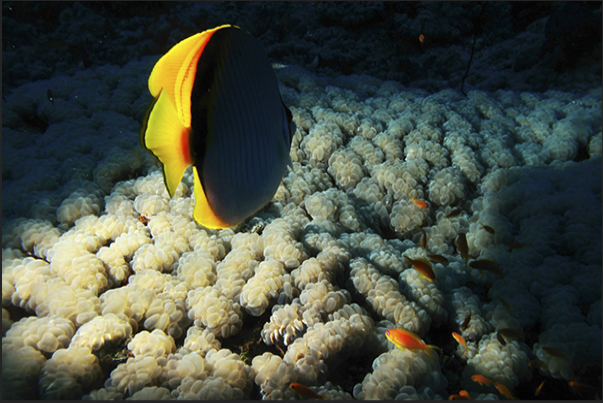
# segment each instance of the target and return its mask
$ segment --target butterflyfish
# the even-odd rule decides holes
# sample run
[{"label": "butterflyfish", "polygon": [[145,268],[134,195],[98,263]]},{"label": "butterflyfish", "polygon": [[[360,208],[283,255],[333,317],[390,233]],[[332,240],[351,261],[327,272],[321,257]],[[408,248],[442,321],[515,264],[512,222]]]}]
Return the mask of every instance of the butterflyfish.
[{"label": "butterflyfish", "polygon": [[302,384],[295,382],[289,384],[289,386],[291,390],[292,390],[299,395],[303,397],[305,397],[309,399],[319,399],[321,400],[325,398],[324,396],[318,394],[308,387]]},{"label": "butterflyfish", "polygon": [[438,346],[425,344],[418,335],[408,330],[402,328],[398,329],[394,328],[395,329],[390,329],[385,332],[386,338],[394,344],[398,348],[401,350],[407,349],[415,352],[421,350],[431,357],[437,360],[439,356],[433,351],[440,348]]},{"label": "butterflyfish", "polygon": [[290,111],[283,103],[274,71],[260,42],[241,28],[230,25],[222,25],[187,38],[176,44],[155,64],[148,81],[148,87],[154,99],[147,111],[140,135],[140,144],[161,162],[167,191],[173,197],[186,169],[192,165],[195,203],[193,217],[199,224],[209,228],[227,228],[239,224],[266,205],[275,194],[290,161],[289,150],[296,128]]}]

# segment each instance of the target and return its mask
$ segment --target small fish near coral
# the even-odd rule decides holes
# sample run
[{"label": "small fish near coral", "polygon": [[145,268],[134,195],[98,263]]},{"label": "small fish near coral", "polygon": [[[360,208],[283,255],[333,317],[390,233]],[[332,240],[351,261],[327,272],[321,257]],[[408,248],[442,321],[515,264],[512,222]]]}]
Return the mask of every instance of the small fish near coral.
[{"label": "small fish near coral", "polygon": [[434,350],[439,349],[437,346],[425,344],[417,334],[405,329],[397,329],[390,329],[385,332],[386,338],[394,344],[395,346],[401,350],[407,349],[414,352],[419,351],[423,351],[432,358],[437,360],[438,357]]},{"label": "small fish near coral", "polygon": [[200,224],[209,228],[227,228],[239,224],[266,205],[274,195],[290,162],[289,149],[296,129],[290,110],[283,104],[275,74],[260,42],[245,31],[236,26],[222,25],[187,38],[172,47],[154,66],[148,81],[149,90],[155,98],[148,109],[140,134],[140,144],[163,164],[164,181],[170,197],[174,195],[187,167],[193,166],[195,204],[193,218]]},{"label": "small fish near coral", "polygon": [[431,263],[421,258],[414,259],[404,256],[405,262],[411,264],[414,269],[418,271],[421,275],[429,281],[434,282],[436,278],[435,274],[433,271]]},{"label": "small fish near coral", "polygon": [[455,241],[455,246],[456,244],[457,249],[465,263],[465,267],[467,267],[467,265],[469,257],[468,249],[468,245],[465,233],[459,233]]},{"label": "small fish near coral", "polygon": [[485,377],[484,376],[479,374],[476,374],[471,376],[472,381],[473,381],[485,386],[493,384],[495,382]]},{"label": "small fish near coral", "polygon": [[452,332],[452,335],[455,340],[462,346],[466,349],[467,347],[466,342],[462,335],[458,334],[460,333]]}]

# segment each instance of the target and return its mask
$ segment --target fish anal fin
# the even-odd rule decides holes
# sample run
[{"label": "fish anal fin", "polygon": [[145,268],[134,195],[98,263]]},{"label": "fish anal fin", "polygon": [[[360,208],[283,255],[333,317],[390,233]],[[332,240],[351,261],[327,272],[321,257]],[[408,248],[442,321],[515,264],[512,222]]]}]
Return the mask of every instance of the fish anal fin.
[{"label": "fish anal fin", "polygon": [[216,215],[210,206],[201,183],[198,172],[195,166],[193,166],[194,186],[195,204],[193,216],[196,222],[205,227],[215,229],[222,229],[231,227],[232,225],[225,222]]},{"label": "fish anal fin", "polygon": [[440,350],[440,348],[434,345],[427,345],[427,346],[424,351],[428,355],[432,358],[436,360],[439,360],[439,358],[435,351],[436,350]]},{"label": "fish anal fin", "polygon": [[171,198],[173,197],[187,167],[193,164],[192,163],[189,146],[189,129],[181,124],[177,117],[175,109],[168,96],[164,91],[160,91],[148,114],[148,118],[143,126],[141,137],[141,141],[144,147],[154,155],[163,165],[163,170],[166,186]]}]

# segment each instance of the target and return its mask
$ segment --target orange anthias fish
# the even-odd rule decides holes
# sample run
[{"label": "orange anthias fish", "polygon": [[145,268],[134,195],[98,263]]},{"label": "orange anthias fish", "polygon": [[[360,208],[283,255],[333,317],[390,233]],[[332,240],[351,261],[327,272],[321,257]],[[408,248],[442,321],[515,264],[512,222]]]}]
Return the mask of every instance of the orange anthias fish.
[{"label": "orange anthias fish", "polygon": [[476,374],[472,376],[471,377],[471,378],[473,381],[485,386],[492,384],[495,381],[490,380],[490,379],[483,376],[483,375]]},{"label": "orange anthias fish", "polygon": [[406,263],[410,263],[414,269],[418,271],[423,277],[432,282],[436,279],[435,274],[433,271],[431,263],[421,258],[413,259],[404,256],[406,260]]},{"label": "orange anthias fish", "polygon": [[423,209],[428,207],[428,205],[425,201],[411,197],[411,199],[414,205],[422,209]]},{"label": "orange anthias fish", "polygon": [[388,340],[392,342],[395,346],[401,350],[407,349],[414,352],[421,350],[431,357],[437,360],[439,356],[433,351],[440,348],[436,346],[425,344],[417,334],[405,329],[390,329],[385,332],[385,334]]},{"label": "orange anthias fish", "polygon": [[154,99],[146,113],[140,133],[140,144],[163,165],[164,183],[172,198],[187,168],[192,166],[195,202],[193,217],[199,224],[209,228],[225,228],[237,225],[269,203],[279,186],[290,160],[289,154],[291,142],[296,129],[290,110],[283,103],[275,74],[261,42],[239,27],[228,25],[222,25],[187,38],[176,44],[155,64],[148,81],[149,90]]},{"label": "orange anthias fish", "polygon": [[452,335],[455,340],[462,346],[465,348],[467,348],[466,342],[462,335],[458,334],[460,333],[452,332]]},{"label": "orange anthias fish", "polygon": [[469,394],[466,390],[460,390],[458,394],[451,394],[448,399],[449,400],[473,400]]},{"label": "orange anthias fish", "polygon": [[540,384],[535,391],[534,396],[537,397],[541,392],[544,385],[546,381],[547,380],[543,380]]},{"label": "orange anthias fish", "polygon": [[503,384],[498,382],[494,382],[494,385],[499,392],[504,395],[507,399],[512,400],[516,400],[516,399],[512,394],[508,388]]},{"label": "orange anthias fish", "polygon": [[323,396],[318,394],[308,387],[299,383],[294,382],[289,385],[290,389],[302,397],[305,397],[309,399],[317,399],[321,400],[326,398]]}]

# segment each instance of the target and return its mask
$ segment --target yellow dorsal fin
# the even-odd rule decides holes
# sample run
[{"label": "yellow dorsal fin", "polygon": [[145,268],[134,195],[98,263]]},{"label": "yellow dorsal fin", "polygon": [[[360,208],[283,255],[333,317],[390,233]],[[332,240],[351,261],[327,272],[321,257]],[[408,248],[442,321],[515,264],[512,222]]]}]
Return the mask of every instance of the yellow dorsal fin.
[{"label": "yellow dorsal fin", "polygon": [[170,197],[173,197],[186,169],[191,163],[191,159],[189,145],[189,129],[182,125],[177,118],[175,109],[168,97],[164,91],[160,91],[158,96],[152,104],[147,112],[148,118],[143,126],[141,134],[141,141],[144,147],[152,153],[163,165],[163,170],[165,182]]},{"label": "yellow dorsal fin", "polygon": [[148,85],[151,93],[155,98],[163,88],[170,100],[175,107],[177,116],[184,127],[190,127],[191,123],[191,95],[196,73],[197,63],[202,52],[214,32],[229,25],[223,25],[192,36],[183,40],[171,48],[155,65],[149,78]]},{"label": "yellow dorsal fin", "polygon": [[225,222],[215,215],[209,204],[200,181],[198,172],[195,166],[193,166],[194,185],[195,205],[193,215],[193,217],[199,224],[208,228],[217,229],[221,229],[231,227],[232,225]]}]

